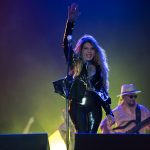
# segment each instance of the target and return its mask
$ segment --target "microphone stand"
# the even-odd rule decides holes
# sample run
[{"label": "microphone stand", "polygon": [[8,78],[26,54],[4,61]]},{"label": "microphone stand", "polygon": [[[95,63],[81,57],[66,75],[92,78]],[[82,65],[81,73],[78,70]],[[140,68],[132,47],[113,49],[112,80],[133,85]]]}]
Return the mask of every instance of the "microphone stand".
[{"label": "microphone stand", "polygon": [[70,68],[70,54],[72,46],[71,42],[72,38],[72,36],[70,35],[67,36],[68,44],[68,54],[67,58],[68,56],[67,60],[68,59],[67,63],[68,61],[67,67],[67,71],[66,86],[66,146],[67,150],[69,150],[69,101],[70,87],[70,82],[73,82],[71,81],[70,81],[69,68],[70,70],[69,66]]}]

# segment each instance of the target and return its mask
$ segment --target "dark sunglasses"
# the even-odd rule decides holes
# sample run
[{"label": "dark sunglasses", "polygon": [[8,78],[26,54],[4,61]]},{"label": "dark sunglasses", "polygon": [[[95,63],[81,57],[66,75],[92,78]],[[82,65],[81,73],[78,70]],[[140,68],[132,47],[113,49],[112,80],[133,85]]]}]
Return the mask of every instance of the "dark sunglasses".
[{"label": "dark sunglasses", "polygon": [[137,95],[129,95],[129,96],[132,100],[133,98],[136,99],[137,97]]}]

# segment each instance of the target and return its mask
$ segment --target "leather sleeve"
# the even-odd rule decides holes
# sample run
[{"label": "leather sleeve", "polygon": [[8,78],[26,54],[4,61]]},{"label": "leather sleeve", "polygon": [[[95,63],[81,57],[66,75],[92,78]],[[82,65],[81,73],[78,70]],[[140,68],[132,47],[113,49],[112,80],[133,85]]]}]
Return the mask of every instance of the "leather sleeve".
[{"label": "leather sleeve", "polygon": [[[73,56],[74,54],[72,45],[68,46],[68,42],[67,37],[68,35],[72,35],[75,23],[67,20],[64,34],[63,41],[63,47],[65,56],[67,63],[70,62],[70,66],[72,64]],[[68,57],[70,60],[69,62]],[[69,53],[69,57],[68,56]]]},{"label": "leather sleeve", "polygon": [[100,95],[101,101],[102,106],[106,113],[107,116],[108,114],[114,116],[111,109],[110,105],[111,103],[111,98],[107,95],[109,94],[104,91],[104,90],[100,90],[98,93],[99,97]]}]

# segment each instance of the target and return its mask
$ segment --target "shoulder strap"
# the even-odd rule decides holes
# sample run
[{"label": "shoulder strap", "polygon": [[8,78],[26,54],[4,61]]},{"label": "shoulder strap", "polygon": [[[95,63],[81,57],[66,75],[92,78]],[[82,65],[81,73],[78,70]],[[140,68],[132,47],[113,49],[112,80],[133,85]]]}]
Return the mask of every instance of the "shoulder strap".
[{"label": "shoulder strap", "polygon": [[[139,105],[137,104],[135,112],[136,114],[136,126],[140,124],[141,122],[141,110]],[[135,132],[138,134],[139,134],[139,131]]]},{"label": "shoulder strap", "polygon": [[136,125],[140,124],[141,122],[141,112],[140,107],[137,103],[136,110],[135,109],[136,113]]}]

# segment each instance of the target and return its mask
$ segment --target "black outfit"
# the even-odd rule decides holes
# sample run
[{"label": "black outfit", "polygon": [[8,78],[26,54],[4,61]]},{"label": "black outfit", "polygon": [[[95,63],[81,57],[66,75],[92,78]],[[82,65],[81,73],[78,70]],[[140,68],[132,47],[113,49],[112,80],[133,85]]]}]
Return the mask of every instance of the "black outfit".
[{"label": "black outfit", "polygon": [[[113,115],[111,110],[110,107],[111,100],[108,95],[108,94],[102,85],[103,78],[99,75],[101,74],[101,69],[99,65],[94,65],[94,61],[93,63],[92,61],[89,63],[95,66],[95,73],[92,77],[88,78],[87,63],[83,65],[80,75],[74,78],[70,75],[69,78],[61,79],[54,82],[53,82],[55,90],[55,92],[65,97],[65,89],[66,85],[68,86],[70,90],[69,89],[70,108],[69,110],[70,116],[73,122],[78,133],[96,133],[97,131],[102,118],[102,106],[107,114]],[[72,68],[77,60],[80,59],[74,52],[72,48],[72,46],[69,53],[69,57],[68,56],[68,41],[67,37],[68,35],[72,35],[73,27],[74,29],[74,22],[67,21],[66,26],[63,42],[64,49],[64,53],[67,61],[68,63],[68,57],[69,59],[70,58],[69,62],[71,63],[69,64],[70,68]]]}]

